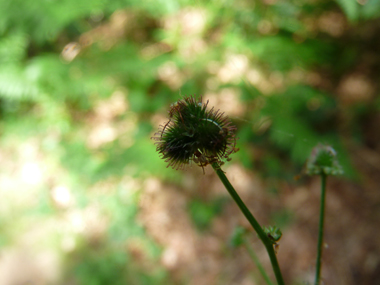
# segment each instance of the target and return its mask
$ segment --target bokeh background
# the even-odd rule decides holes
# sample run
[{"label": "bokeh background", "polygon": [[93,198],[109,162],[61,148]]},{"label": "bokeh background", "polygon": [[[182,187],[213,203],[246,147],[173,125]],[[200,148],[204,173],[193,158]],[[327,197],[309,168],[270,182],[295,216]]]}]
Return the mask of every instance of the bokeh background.
[{"label": "bokeh background", "polygon": [[[212,170],[194,166],[184,171],[169,170],[159,156],[151,139],[160,124],[165,123],[168,107],[184,95],[202,96],[212,106],[225,112],[238,128],[238,145],[240,149],[224,167],[228,177],[261,224],[279,226],[283,233],[278,252],[279,262],[287,284],[312,284],[315,268],[320,182],[318,177],[308,177],[303,174],[304,165],[313,147],[319,143],[330,144],[336,150],[346,175],[328,179],[323,276],[324,284],[380,284],[380,130],[379,74],[380,70],[380,0],[264,0],[260,1],[118,0],[0,0],[0,285],[36,284],[241,284],[245,285],[264,284],[245,247],[234,246],[230,239],[237,227],[250,227]],[[272,273],[265,250],[253,232],[246,238],[272,277]]]}]

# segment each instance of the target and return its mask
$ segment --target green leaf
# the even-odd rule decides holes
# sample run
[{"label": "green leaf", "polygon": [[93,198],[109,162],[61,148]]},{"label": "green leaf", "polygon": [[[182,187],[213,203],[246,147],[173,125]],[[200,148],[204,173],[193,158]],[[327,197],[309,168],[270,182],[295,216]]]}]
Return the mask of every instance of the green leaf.
[{"label": "green leaf", "polygon": [[336,0],[346,15],[350,21],[356,21],[359,19],[360,15],[360,6],[356,0]]}]

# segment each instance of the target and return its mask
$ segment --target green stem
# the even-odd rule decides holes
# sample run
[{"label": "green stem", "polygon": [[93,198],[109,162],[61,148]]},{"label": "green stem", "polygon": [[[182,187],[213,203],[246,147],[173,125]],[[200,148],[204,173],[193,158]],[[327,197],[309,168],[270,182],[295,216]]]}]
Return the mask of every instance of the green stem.
[{"label": "green stem", "polygon": [[317,257],[316,264],[316,268],[315,285],[319,285],[320,284],[321,274],[321,263],[323,244],[324,221],[325,202],[326,190],[326,183],[327,175],[323,173],[321,175],[321,188],[320,209],[319,230],[318,238]]},{"label": "green stem", "polygon": [[262,265],[252,247],[246,237],[243,238],[244,245],[245,245],[250,256],[256,265],[259,271],[264,279],[268,285],[273,285],[273,284],[270,279]]},{"label": "green stem", "polygon": [[280,269],[274,249],[273,245],[265,233],[260,225],[253,216],[239,196],[233,187],[230,183],[226,176],[217,163],[213,163],[212,166],[220,179],[224,185],[231,196],[237,204],[242,212],[250,223],[256,232],[263,243],[268,253],[272,266],[278,285],[284,285],[284,283]]}]

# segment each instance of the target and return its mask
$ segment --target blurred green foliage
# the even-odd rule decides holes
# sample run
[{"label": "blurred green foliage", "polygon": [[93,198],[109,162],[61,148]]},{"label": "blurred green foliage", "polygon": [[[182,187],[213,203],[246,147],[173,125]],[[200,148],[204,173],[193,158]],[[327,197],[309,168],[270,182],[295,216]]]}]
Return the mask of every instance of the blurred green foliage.
[{"label": "blurred green foliage", "polygon": [[200,230],[205,230],[209,229],[213,219],[216,216],[222,211],[223,205],[227,200],[223,198],[219,198],[214,201],[207,202],[201,201],[203,200],[196,199],[190,202],[188,207],[189,209],[189,214],[197,228]]},{"label": "blurred green foliage", "polygon": [[[376,0],[360,1],[343,0],[331,1],[188,1],[76,0],[48,1],[0,0],[0,143],[11,152],[18,152],[13,146],[32,139],[40,141],[39,150],[47,156],[54,167],[63,166],[66,172],[53,172],[74,188],[78,208],[84,208],[96,199],[88,190],[96,183],[125,175],[143,180],[151,175],[173,184],[181,180],[179,173],[165,167],[165,162],[159,158],[150,139],[159,124],[164,123],[168,106],[180,98],[180,94],[214,95],[215,100],[224,101],[225,91],[244,107],[233,110],[232,119],[238,127],[240,152],[234,156],[245,167],[272,179],[288,179],[299,172],[313,147],[319,142],[333,145],[347,176],[353,177],[358,170],[352,168],[346,142],[354,139],[356,143],[364,145],[369,142],[362,128],[366,121],[357,121],[366,114],[379,112],[379,99],[361,100],[345,105],[337,94],[339,84],[349,72],[365,69],[364,74],[374,81],[378,80],[377,64],[362,60],[379,51],[376,41],[380,12],[380,2]],[[168,284],[166,272],[158,264],[148,277],[141,268],[133,269],[133,260],[119,250],[124,241],[136,237],[142,240],[148,261],[156,265],[160,250],[135,221],[138,212],[136,196],[124,203],[120,193],[141,189],[127,189],[120,186],[108,193],[114,197],[98,197],[97,202],[110,220],[106,240],[112,245],[101,245],[99,250],[86,245],[73,254],[68,271],[74,274],[80,284]],[[200,229],[206,229],[222,209],[222,204],[193,200],[189,206],[189,214]],[[46,196],[38,207],[42,212],[56,211]],[[9,243],[5,222],[1,224],[0,246]],[[3,212],[0,222],[13,215]]]},{"label": "blurred green foliage", "polygon": [[380,5],[379,1],[374,0],[362,1],[339,0],[338,0],[337,1],[337,2],[347,16],[349,20],[353,21],[373,19],[379,17],[380,9]]}]

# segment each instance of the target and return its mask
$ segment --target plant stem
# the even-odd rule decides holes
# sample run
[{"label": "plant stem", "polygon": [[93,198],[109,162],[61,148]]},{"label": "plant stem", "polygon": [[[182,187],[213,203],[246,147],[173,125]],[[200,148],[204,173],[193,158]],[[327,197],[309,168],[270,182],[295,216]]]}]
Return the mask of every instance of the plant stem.
[{"label": "plant stem", "polygon": [[229,193],[237,204],[242,212],[250,223],[256,232],[263,243],[268,253],[272,266],[278,285],[284,285],[284,283],[280,269],[274,249],[273,245],[265,233],[260,225],[248,209],[235,190],[229,181],[225,174],[217,163],[213,163],[212,166]]},{"label": "plant stem", "polygon": [[243,238],[244,245],[245,245],[250,256],[256,265],[263,278],[266,282],[269,285],[273,285],[273,284],[266,272],[258,258],[252,247],[246,237]]},{"label": "plant stem", "polygon": [[316,268],[315,285],[319,285],[320,284],[321,274],[321,263],[323,244],[324,222],[325,201],[326,191],[326,183],[327,175],[323,173],[321,175],[321,188],[320,209],[319,230],[318,238],[317,257],[316,264]]}]

